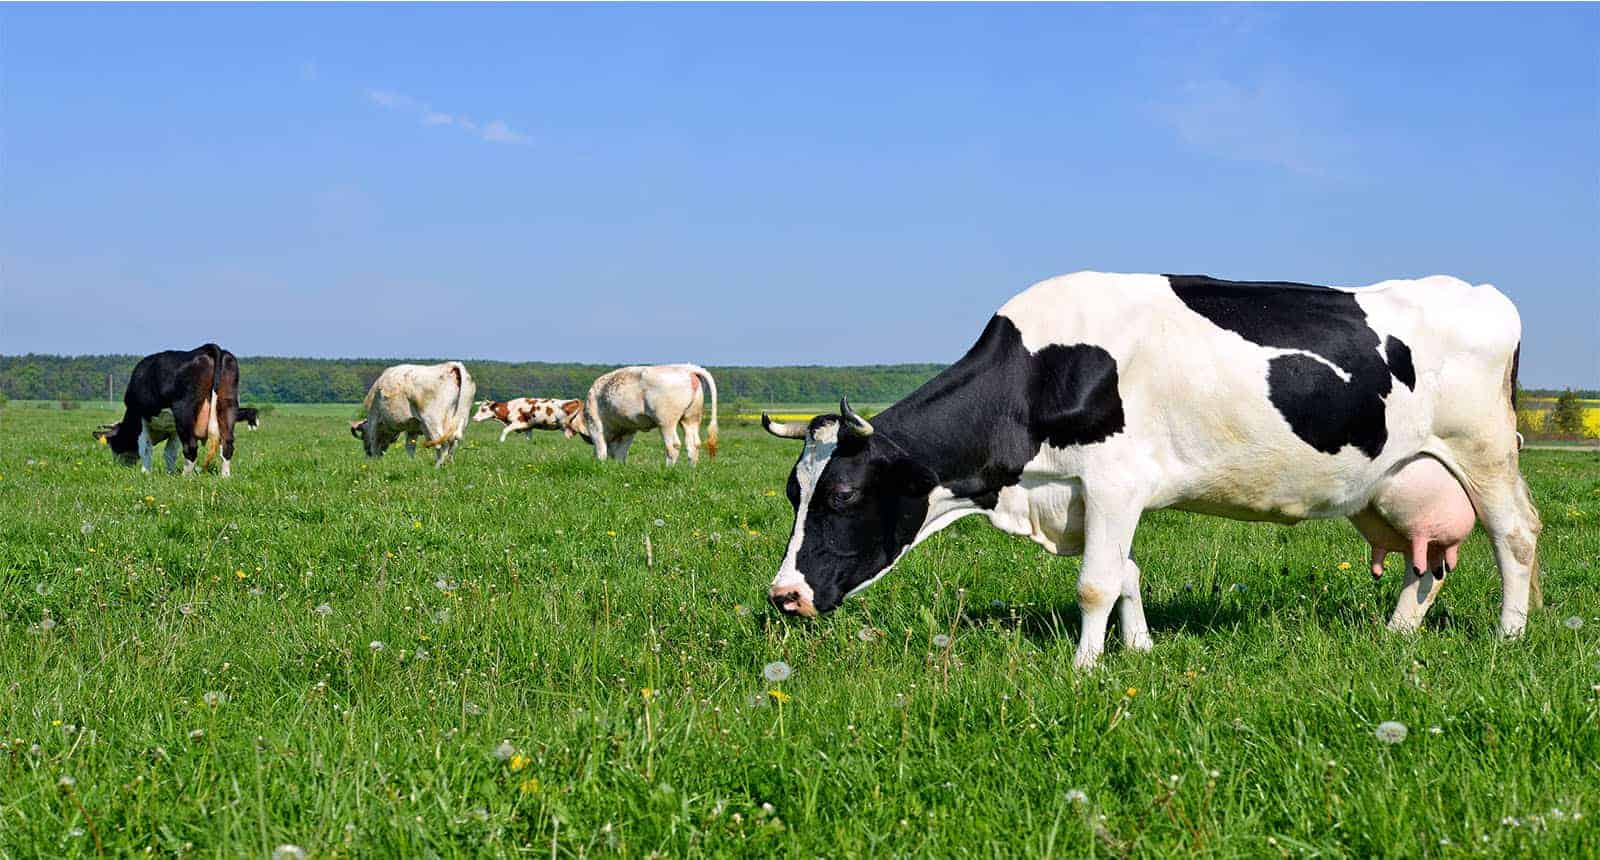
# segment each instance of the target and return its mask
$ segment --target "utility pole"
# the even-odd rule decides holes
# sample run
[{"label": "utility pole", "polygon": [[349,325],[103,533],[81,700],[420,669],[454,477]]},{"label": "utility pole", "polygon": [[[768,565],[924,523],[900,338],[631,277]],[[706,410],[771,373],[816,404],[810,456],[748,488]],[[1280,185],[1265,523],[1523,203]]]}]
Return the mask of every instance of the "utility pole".
[{"label": "utility pole", "polygon": [[107,378],[107,395],[108,403],[114,404],[113,385],[114,374],[108,371]]}]

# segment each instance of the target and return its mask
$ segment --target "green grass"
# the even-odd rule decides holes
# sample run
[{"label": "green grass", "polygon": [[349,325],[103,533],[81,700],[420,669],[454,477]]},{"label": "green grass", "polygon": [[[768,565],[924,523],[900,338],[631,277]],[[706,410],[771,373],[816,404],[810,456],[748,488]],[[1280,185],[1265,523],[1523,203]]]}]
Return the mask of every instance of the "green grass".
[{"label": "green grass", "polygon": [[[794,445],[729,421],[720,457],[695,471],[662,467],[659,440],[641,438],[628,465],[594,463],[586,447],[552,433],[495,444],[498,426],[475,425],[452,468],[402,454],[367,462],[343,426],[351,407],[279,408],[240,440],[233,479],[147,475],[114,464],[88,433],[110,411],[9,408],[0,417],[0,819],[0,856],[139,854],[264,857],[279,842],[302,845],[314,856],[622,855],[969,856],[1594,856],[1600,803],[1600,589],[1600,456],[1529,451],[1523,460],[1543,512],[1547,605],[1517,643],[1496,638],[1499,583],[1482,534],[1472,538],[1423,635],[1399,638],[1382,630],[1401,577],[1371,582],[1358,535],[1343,521],[1284,528],[1166,513],[1148,516],[1137,539],[1156,648],[1150,655],[1111,650],[1097,673],[1073,672],[1076,559],[1058,559],[970,518],[920,547],[874,589],[817,624],[781,621],[761,602],[792,523],[782,489]],[[1411,728],[1406,742],[1386,747],[1372,730],[1391,718]],[[795,670],[780,686],[763,681],[762,666],[780,659]],[[504,738],[524,756],[505,763],[492,753]]]}]

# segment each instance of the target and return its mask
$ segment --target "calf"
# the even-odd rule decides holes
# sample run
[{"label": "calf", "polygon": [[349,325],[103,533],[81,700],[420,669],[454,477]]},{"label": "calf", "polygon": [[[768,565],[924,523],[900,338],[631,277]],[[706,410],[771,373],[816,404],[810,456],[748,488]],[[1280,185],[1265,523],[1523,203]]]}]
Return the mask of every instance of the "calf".
[{"label": "calf", "polygon": [[386,368],[372,385],[363,405],[364,418],[350,423],[350,433],[362,442],[368,457],[378,457],[403,434],[407,453],[414,457],[417,437],[423,437],[424,447],[435,448],[436,468],[447,461],[463,437],[476,385],[462,363],[452,361],[434,365],[402,364]]},{"label": "calf", "polygon": [[166,441],[165,457],[169,471],[175,467],[174,439],[181,447],[185,458],[184,475],[192,474],[196,465],[199,439],[207,442],[206,466],[221,450],[220,475],[230,477],[239,374],[236,356],[212,342],[190,351],[167,350],[144,357],[134,367],[124,396],[125,414],[120,422],[100,428],[96,433],[121,461],[131,463],[137,458],[143,472],[150,471],[152,447],[158,442]]},{"label": "calf", "polygon": [[638,431],[659,427],[665,444],[667,465],[675,464],[679,455],[678,425],[682,425],[690,464],[698,465],[700,437],[699,432],[706,390],[711,396],[711,411],[707,440],[708,454],[715,456],[718,442],[717,391],[714,379],[707,370],[692,364],[667,365],[623,367],[600,376],[592,385],[582,410],[572,415],[565,425],[566,436],[579,435],[593,444],[597,459],[624,462],[634,436]]},{"label": "calf", "polygon": [[[1542,526],[1519,468],[1514,405],[1520,322],[1516,308],[1499,290],[1440,276],[1343,289],[1282,282],[1229,282],[1201,276],[1079,273],[1037,283],[1002,306],[964,357],[869,422],[847,407],[798,426],[762,419],[770,433],[804,442],[786,490],[796,513],[788,547],[768,592],[772,604],[788,615],[826,612],[886,574],[911,547],[963,516],[981,514],[1003,531],[1030,538],[1052,552],[1084,556],[1076,590],[1084,621],[1074,663],[1092,667],[1102,653],[1109,615],[1119,601],[1125,646],[1143,651],[1151,646],[1140,594],[1140,569],[1132,557],[1133,536],[1144,510],[1172,508],[1238,519],[1281,522],[1358,515],[1377,499],[1384,507],[1386,481],[1419,456],[1433,458],[1465,494],[1494,546],[1503,592],[1499,629],[1505,637],[1520,635],[1539,600],[1536,542]],[[1454,541],[1461,531],[1453,513],[1441,528],[1408,527],[1433,543]],[[1455,493],[1424,475],[1423,494]]]},{"label": "calf", "polygon": [[582,401],[524,397],[506,401],[484,401],[473,416],[473,421],[478,422],[493,419],[499,420],[506,425],[500,436],[501,443],[513,432],[526,433],[531,441],[533,429],[564,430],[572,417],[582,408]]},{"label": "calf", "polygon": [[259,409],[252,407],[240,407],[236,409],[236,422],[244,422],[251,431],[259,429]]}]

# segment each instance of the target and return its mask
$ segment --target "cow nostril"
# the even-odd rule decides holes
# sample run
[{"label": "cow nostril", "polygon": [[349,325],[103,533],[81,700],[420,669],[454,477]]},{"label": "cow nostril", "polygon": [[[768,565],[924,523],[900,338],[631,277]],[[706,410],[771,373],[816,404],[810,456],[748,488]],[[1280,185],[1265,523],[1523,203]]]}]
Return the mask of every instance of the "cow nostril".
[{"label": "cow nostril", "polygon": [[789,614],[793,614],[796,610],[794,607],[798,604],[799,598],[798,592],[790,591],[791,592],[775,593],[769,594],[769,602],[780,611]]}]

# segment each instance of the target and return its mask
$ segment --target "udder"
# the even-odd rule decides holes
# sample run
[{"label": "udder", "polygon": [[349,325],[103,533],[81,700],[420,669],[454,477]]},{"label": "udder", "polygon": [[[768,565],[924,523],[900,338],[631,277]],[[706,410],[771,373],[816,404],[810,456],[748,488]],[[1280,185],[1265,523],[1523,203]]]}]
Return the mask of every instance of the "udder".
[{"label": "udder", "polygon": [[1440,577],[1456,567],[1459,547],[1474,528],[1475,513],[1469,498],[1459,482],[1435,459],[1423,455],[1407,464],[1380,484],[1367,508],[1350,518],[1372,547],[1372,572],[1375,578],[1382,575],[1384,560],[1389,552],[1403,553],[1412,569],[1433,571]]}]

